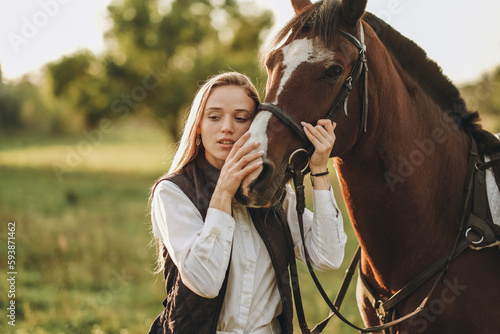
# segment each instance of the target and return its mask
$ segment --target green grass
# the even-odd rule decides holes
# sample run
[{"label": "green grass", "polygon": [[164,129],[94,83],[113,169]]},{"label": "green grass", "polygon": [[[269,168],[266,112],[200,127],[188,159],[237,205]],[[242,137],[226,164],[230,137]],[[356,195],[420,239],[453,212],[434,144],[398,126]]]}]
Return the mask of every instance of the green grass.
[{"label": "green grass", "polygon": [[[5,278],[1,280],[2,291],[0,333],[145,333],[153,320],[161,310],[164,291],[162,277],[152,273],[155,265],[154,248],[150,246],[151,237],[147,203],[149,188],[166,167],[163,161],[171,154],[173,146],[160,130],[149,123],[131,122],[115,125],[113,130],[104,134],[100,140],[93,143],[84,134],[51,138],[32,136],[0,137],[0,257],[2,271],[6,274],[7,250],[7,223],[16,221],[16,327],[9,326],[5,316],[8,299]],[[308,322],[311,327],[328,315],[328,309],[315,288],[305,266],[301,265],[299,269],[303,299]],[[343,268],[333,272],[319,273],[320,280],[333,299],[344,275],[344,271],[357,244],[344,209],[345,225],[349,238],[346,258]],[[352,286],[342,309],[350,319],[360,323]],[[65,164],[69,153],[77,150],[87,145],[77,161],[62,172],[54,167],[54,162]],[[323,333],[335,333],[346,330],[335,318]],[[342,206],[339,188],[335,186],[337,199]]]},{"label": "green grass", "polygon": [[[106,333],[119,333],[122,328],[139,334],[146,327],[159,308],[163,293],[162,284],[155,284],[155,277],[151,274],[154,264],[154,250],[148,247],[150,238],[147,208],[148,185],[155,181],[153,176],[97,173],[71,173],[63,183],[50,181],[56,179],[52,170],[38,170],[22,168],[0,167],[0,177],[3,181],[0,193],[0,220],[2,224],[2,240],[6,240],[4,228],[9,221],[16,221],[16,240],[17,276],[16,303],[18,307],[17,329],[25,329],[27,333],[71,333],[67,326],[78,328],[84,334],[100,327]],[[6,247],[2,247],[2,261],[4,264]]]}]

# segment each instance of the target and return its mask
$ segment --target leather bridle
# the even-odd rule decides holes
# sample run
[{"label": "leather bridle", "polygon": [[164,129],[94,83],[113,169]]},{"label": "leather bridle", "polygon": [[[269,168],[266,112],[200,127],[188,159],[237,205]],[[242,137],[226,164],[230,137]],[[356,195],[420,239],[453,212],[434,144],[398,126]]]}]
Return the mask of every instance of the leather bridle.
[{"label": "leather bridle", "polygon": [[[368,91],[367,87],[368,73],[368,69],[366,57],[366,46],[364,43],[364,32],[362,24],[360,22],[360,39],[345,31],[339,29],[338,33],[356,46],[359,52],[357,61],[350,72],[333,104],[325,116],[326,119],[334,120],[337,116],[343,106],[346,117],[348,114],[347,109],[348,99],[354,85],[361,77],[362,81],[362,106],[360,128],[358,133],[358,137],[367,130],[368,102]],[[314,151],[314,147],[306,136],[302,126],[288,114],[275,104],[264,102],[258,106],[257,111],[269,111],[275,116],[284,124],[290,128],[301,140],[305,144],[307,155],[310,157]]]}]

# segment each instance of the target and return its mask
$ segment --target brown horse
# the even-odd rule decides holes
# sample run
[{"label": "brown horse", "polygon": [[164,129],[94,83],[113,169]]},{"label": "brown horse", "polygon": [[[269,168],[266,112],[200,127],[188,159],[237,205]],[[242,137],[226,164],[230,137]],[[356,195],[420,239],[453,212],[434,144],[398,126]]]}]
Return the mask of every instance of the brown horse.
[{"label": "brown horse", "polygon": [[[471,138],[475,139],[482,154],[492,155],[500,151],[500,142],[478,124],[478,114],[469,112],[457,89],[419,47],[372,14],[365,12],[366,0],[321,1],[313,4],[308,0],[292,0],[296,15],[279,33],[265,58],[268,74],[266,102],[277,107],[297,122],[304,121],[314,123],[325,116],[337,102],[337,95],[345,93],[352,71],[365,47],[368,72],[362,71],[359,79],[352,83],[353,87],[344,112],[342,100],[334,115],[337,140],[332,153],[350,218],[362,250],[361,271],[378,298],[388,298],[454,247],[464,210],[464,189]],[[416,316],[396,326],[393,333],[500,333],[500,252],[497,246],[480,250],[467,249],[451,263],[443,279],[438,282],[425,309]],[[284,119],[263,109],[256,117],[250,130],[255,138],[259,138],[265,151],[263,168],[246,180],[236,197],[249,206],[269,206],[281,198],[283,185],[291,178],[287,170],[289,155],[304,145],[303,140]],[[426,282],[396,307],[396,317],[413,312],[430,290],[436,278]],[[371,326],[379,324],[379,319],[367,296],[360,290],[358,302],[365,324]],[[349,34],[365,42],[358,46],[345,37]],[[363,80],[365,73],[370,80]]]}]

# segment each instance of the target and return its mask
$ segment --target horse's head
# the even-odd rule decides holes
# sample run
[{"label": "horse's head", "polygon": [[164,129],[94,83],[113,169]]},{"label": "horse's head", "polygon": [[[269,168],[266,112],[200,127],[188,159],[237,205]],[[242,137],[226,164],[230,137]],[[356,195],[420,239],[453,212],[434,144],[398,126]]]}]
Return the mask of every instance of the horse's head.
[{"label": "horse's head", "polygon": [[[367,95],[364,89],[366,70],[365,51],[360,20],[365,10],[366,0],[326,0],[313,4],[308,0],[292,0],[296,15],[278,35],[275,43],[265,57],[265,65],[268,71],[267,92],[265,100],[250,129],[253,140],[260,140],[265,153],[263,166],[244,180],[236,196],[239,201],[249,206],[267,206],[275,203],[281,198],[285,183],[291,178],[288,169],[290,156],[299,148],[311,149],[310,144],[304,134],[299,122],[303,121],[315,124],[318,119],[329,118],[337,123],[336,135],[337,141],[330,156],[339,156],[348,151],[355,143],[358,137],[366,128],[366,97],[360,98],[360,94]],[[307,154],[299,153],[294,156],[294,165],[299,168],[307,164]],[[354,97],[346,104],[352,87]]]}]

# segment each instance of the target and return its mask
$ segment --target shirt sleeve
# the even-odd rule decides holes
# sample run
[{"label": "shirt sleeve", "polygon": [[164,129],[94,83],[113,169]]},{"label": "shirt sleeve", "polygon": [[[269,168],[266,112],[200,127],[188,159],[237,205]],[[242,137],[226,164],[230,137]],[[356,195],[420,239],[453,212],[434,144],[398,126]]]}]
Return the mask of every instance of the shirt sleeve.
[{"label": "shirt sleeve", "polygon": [[159,183],[154,191],[151,210],[152,225],[154,235],[164,243],[174,263],[178,269],[183,283],[194,292],[205,298],[213,298],[217,296],[222,285],[226,274],[230,257],[235,222],[232,216],[217,209],[209,208],[204,222],[198,209],[176,184],[166,180]]},{"label": "shirt sleeve", "polygon": [[[334,269],[338,269],[342,263],[344,256],[344,251],[347,237],[344,231],[342,214],[338,208],[332,188],[328,190],[313,190],[313,212],[306,209],[303,216],[305,240],[306,246],[313,268],[321,271]],[[286,197],[284,203],[284,207],[288,220],[294,243],[296,258],[305,262],[305,255],[300,233],[296,209],[296,196],[290,185],[286,184]]]}]

